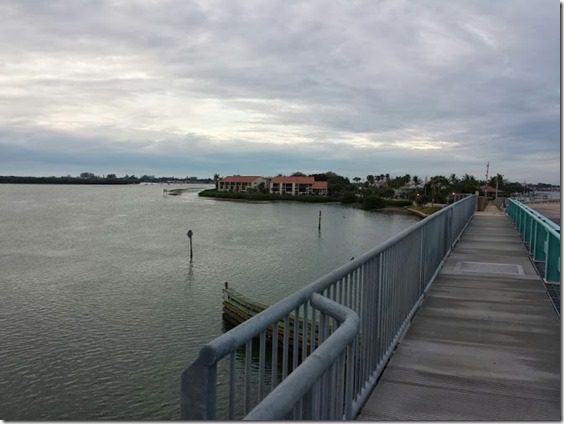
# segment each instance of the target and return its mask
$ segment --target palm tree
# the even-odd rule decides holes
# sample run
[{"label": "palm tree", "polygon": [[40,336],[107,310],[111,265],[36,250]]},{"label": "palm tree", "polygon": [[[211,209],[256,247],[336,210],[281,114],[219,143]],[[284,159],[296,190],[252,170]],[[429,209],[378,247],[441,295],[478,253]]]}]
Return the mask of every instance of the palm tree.
[{"label": "palm tree", "polygon": [[489,185],[493,187],[497,186],[496,185],[496,183],[498,184],[498,188],[501,190],[503,186],[503,175],[502,175],[498,173],[498,174],[490,179]]}]

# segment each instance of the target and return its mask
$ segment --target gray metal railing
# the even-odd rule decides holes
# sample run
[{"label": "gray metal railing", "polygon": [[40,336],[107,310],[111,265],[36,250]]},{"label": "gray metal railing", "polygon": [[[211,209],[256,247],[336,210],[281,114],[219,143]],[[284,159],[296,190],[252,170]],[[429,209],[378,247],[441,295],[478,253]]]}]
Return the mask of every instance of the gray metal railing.
[{"label": "gray metal railing", "polygon": [[357,414],[369,395],[385,365],[445,259],[473,216],[476,205],[476,196],[469,196],[418,222],[387,241],[282,300],[207,344],[201,350],[198,359],[184,371],[181,377],[181,419],[241,419],[351,419]]},{"label": "gray metal railing", "polygon": [[[279,420],[288,416],[294,406],[300,402],[298,414],[301,418],[316,416],[325,419],[352,418],[352,361],[346,361],[354,356],[352,341],[357,336],[360,326],[360,321],[358,316],[354,311],[314,292],[311,300],[312,306],[343,324],[332,334],[262,401],[244,418],[248,420]],[[330,376],[329,384],[334,383],[334,387],[326,388],[326,393],[331,393],[331,403],[327,409],[322,408],[321,399],[311,397],[306,399],[312,388],[325,375]],[[311,409],[315,413],[306,415]],[[350,379],[346,384],[345,378]]]}]

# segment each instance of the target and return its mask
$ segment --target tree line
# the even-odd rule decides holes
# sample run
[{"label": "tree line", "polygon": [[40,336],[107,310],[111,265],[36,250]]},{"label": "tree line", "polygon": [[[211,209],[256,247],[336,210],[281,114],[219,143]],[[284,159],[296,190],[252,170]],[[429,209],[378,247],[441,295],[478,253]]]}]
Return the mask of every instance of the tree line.
[{"label": "tree line", "polygon": [[197,177],[187,177],[183,178],[171,177],[157,177],[150,175],[144,175],[140,177],[133,175],[118,176],[113,173],[100,176],[90,172],[83,172],[78,176],[50,176],[44,177],[22,176],[0,176],[0,183],[9,184],[11,183],[16,184],[128,184],[151,183],[202,183],[211,184],[214,180],[210,178],[201,179]]},{"label": "tree line", "polygon": [[[486,180],[478,179],[468,173],[460,177],[455,174],[449,176],[437,175],[423,179],[415,175],[408,174],[396,176],[392,176],[388,173],[384,174],[369,174],[364,178],[360,177],[348,178],[330,171],[325,173],[309,174],[319,181],[327,181],[329,197],[339,200],[343,203],[359,203],[363,205],[384,204],[379,199],[388,199],[387,205],[390,206],[389,199],[396,199],[398,206],[404,200],[420,204],[431,203],[447,203],[453,198],[453,194],[468,193],[474,194],[477,190],[481,196],[485,194],[484,187],[497,188],[502,195],[508,196],[535,190],[551,189],[556,186],[542,183],[526,185],[505,179],[503,175],[497,174]],[[292,176],[305,176],[304,172],[294,172]]]}]

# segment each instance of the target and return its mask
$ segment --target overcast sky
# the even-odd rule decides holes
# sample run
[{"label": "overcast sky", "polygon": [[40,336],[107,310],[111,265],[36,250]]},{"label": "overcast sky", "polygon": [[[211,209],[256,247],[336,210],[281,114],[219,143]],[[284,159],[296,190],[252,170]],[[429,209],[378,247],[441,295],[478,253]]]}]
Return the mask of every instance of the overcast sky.
[{"label": "overcast sky", "polygon": [[499,172],[512,181],[560,183],[560,8],[558,0],[412,1],[248,1],[52,1],[0,0],[0,175],[75,175],[81,172],[189,176],[244,174],[273,175],[301,170],[307,173],[332,170],[350,177],[377,174],[432,176],[469,173],[483,179],[486,162],[490,161],[490,174]]}]

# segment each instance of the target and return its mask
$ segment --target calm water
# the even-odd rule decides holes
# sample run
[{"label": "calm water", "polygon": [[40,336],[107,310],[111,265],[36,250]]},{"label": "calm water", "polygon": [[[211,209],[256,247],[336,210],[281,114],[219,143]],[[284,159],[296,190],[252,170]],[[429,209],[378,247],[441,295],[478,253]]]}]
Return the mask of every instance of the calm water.
[{"label": "calm water", "polygon": [[[222,333],[221,290],[225,281],[238,290],[264,303],[273,303],[416,222],[409,216],[377,214],[340,206],[291,203],[241,203],[199,198],[195,191],[176,197],[162,198],[162,186],[58,186],[0,185],[0,419],[92,419],[165,420],[178,418],[179,374],[196,356],[201,345]],[[194,231],[194,261],[188,261],[188,228]],[[317,230],[317,215],[321,208],[323,219],[321,235]]]}]

